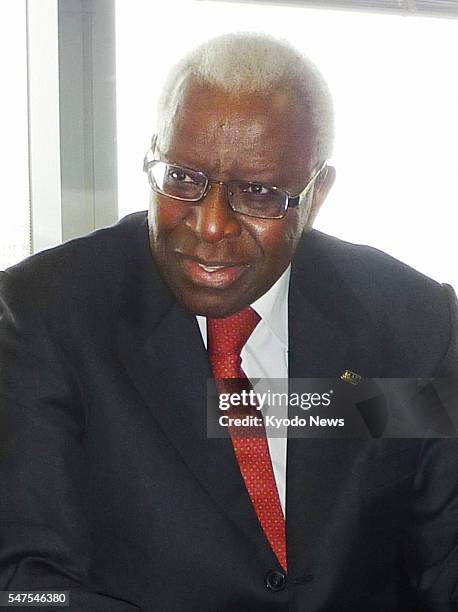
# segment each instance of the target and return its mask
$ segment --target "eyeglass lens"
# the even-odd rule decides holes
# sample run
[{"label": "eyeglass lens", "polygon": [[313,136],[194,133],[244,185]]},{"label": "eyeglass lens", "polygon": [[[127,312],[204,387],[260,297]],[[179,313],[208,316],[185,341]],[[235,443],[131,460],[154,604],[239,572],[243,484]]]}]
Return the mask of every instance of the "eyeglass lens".
[{"label": "eyeglass lens", "polygon": [[[282,192],[258,183],[238,181],[231,181],[227,184],[227,195],[231,206],[235,211],[252,216],[271,218],[283,216],[286,208],[287,196]],[[190,201],[198,201],[204,195],[207,184],[207,178],[203,173],[179,166],[156,161],[150,164],[148,170],[152,186],[164,194],[174,198]]]}]

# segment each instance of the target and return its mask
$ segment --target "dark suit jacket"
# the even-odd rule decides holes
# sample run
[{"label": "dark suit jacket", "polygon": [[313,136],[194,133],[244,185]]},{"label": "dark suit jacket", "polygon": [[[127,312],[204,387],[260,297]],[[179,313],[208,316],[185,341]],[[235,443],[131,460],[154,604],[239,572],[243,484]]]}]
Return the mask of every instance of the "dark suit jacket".
[{"label": "dark suit jacket", "polygon": [[[458,607],[458,445],[456,440],[289,440],[287,464],[287,526],[289,573],[285,590],[274,592],[265,588],[266,573],[280,568],[261,531],[240,476],[229,440],[206,438],[206,380],[212,376],[195,318],[175,301],[158,276],[149,253],[145,213],[137,213],[112,227],[37,255],[1,275],[0,324],[0,589],[71,588],[71,611],[251,611],[366,611],[452,610]],[[457,371],[456,302],[453,292],[372,248],[352,245],[313,231],[300,244],[293,266],[290,293],[290,376],[295,377],[339,376],[346,369],[371,377],[433,377]]]}]

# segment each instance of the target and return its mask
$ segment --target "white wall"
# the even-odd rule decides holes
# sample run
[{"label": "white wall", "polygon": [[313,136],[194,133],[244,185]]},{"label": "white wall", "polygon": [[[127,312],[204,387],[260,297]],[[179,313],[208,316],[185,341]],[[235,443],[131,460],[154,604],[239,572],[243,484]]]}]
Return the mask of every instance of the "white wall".
[{"label": "white wall", "polygon": [[2,95],[0,97],[0,132],[1,136],[0,159],[1,198],[0,203],[0,271],[27,256],[30,251],[28,151],[27,90],[26,16],[26,0],[17,0],[13,2],[4,2],[1,7],[0,32],[0,46]]},{"label": "white wall", "polygon": [[172,3],[143,0],[117,0],[117,79],[119,215],[147,208],[148,188],[140,167],[153,129],[154,106],[159,88],[169,67],[188,49],[205,38],[229,31],[264,31],[287,39],[311,56],[326,76],[334,95],[337,119],[337,137],[333,162],[337,168],[338,180],[316,223],[317,228],[351,241],[370,244],[388,252],[434,278],[458,286],[456,211],[458,204],[457,170],[458,116],[458,20],[446,20],[326,11],[298,8],[176,0]]}]

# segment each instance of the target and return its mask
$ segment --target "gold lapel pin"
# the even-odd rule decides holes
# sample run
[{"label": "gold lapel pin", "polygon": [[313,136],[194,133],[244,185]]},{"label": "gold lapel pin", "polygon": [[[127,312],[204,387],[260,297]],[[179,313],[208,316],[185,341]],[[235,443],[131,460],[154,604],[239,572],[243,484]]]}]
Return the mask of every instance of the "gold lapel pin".
[{"label": "gold lapel pin", "polygon": [[360,382],[361,378],[361,376],[356,373],[352,372],[349,370],[345,370],[341,376],[340,379],[356,386]]}]

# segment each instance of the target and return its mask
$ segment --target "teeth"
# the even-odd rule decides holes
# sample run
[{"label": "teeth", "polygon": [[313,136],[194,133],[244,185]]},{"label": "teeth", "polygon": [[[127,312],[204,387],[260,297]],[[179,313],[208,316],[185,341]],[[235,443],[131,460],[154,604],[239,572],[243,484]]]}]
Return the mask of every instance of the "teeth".
[{"label": "teeth", "polygon": [[206,266],[202,264],[198,263],[199,267],[205,271],[210,273],[213,272],[223,269],[224,269],[225,266]]}]

